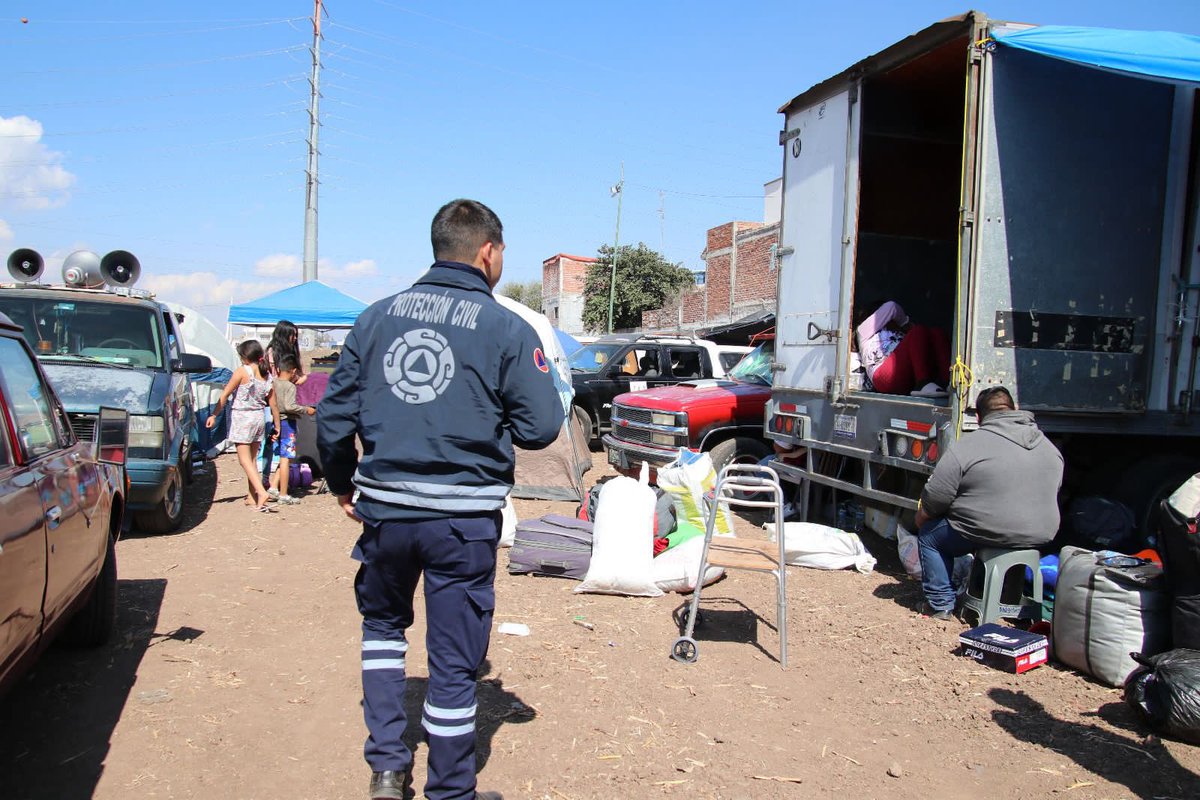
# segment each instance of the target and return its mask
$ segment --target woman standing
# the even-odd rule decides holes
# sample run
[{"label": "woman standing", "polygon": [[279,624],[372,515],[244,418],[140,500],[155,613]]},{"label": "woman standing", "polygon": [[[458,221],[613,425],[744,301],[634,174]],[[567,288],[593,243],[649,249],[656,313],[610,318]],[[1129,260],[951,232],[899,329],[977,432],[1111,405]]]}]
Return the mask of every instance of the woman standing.
[{"label": "woman standing", "polygon": [[[280,320],[274,328],[271,339],[267,347],[264,361],[267,381],[272,381],[279,376],[279,365],[285,356],[293,356],[299,366],[301,362],[298,341],[298,327],[289,320]],[[268,444],[263,451],[262,481],[264,486],[269,486],[274,454],[272,445]],[[277,433],[272,422],[267,420],[266,442],[273,442],[272,436]],[[308,378],[301,367],[298,367],[298,376],[294,383],[299,386]],[[277,491],[272,490],[274,498]]]}]

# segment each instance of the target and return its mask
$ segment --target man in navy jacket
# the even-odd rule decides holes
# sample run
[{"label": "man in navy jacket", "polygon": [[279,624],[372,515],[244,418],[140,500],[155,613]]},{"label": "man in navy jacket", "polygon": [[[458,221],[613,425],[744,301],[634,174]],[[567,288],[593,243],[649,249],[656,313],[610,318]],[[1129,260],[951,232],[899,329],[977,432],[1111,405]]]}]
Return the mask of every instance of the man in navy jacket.
[{"label": "man in navy jacket", "polygon": [[353,555],[361,564],[356,579],[356,598],[363,617],[362,668],[371,798],[402,798],[413,755],[402,739],[407,723],[404,707],[406,630],[412,623],[415,586],[423,572],[426,603],[429,683],[421,720],[429,742],[427,797],[433,800],[496,796],[475,792],[475,673],[486,655],[494,606],[494,578],[501,509],[514,481],[514,444],[527,449],[541,449],[556,440],[564,415],[538,335],[527,323],[495,302],[491,292],[502,275],[504,244],[500,219],[482,203],[459,199],[442,206],[433,221],[431,234],[435,264],[409,289],[372,305],[355,321],[318,410],[318,446],[328,484],[346,514],[364,525]]}]

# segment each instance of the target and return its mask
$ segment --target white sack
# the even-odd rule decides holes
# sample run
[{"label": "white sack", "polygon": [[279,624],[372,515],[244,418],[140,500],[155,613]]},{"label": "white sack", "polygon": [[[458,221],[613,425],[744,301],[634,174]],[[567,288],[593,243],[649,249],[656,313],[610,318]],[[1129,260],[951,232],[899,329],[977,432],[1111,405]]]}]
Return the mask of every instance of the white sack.
[{"label": "white sack", "polygon": [[[784,540],[785,560],[788,565],[834,570],[851,567],[864,574],[871,572],[876,564],[876,560],[866,549],[858,535],[820,524],[804,522],[784,522]],[[776,541],[775,523],[766,523],[763,527],[769,532],[771,541]]]},{"label": "white sack", "polygon": [[587,576],[574,591],[578,593],[598,593],[656,597],[662,594],[652,578],[653,544],[653,522],[656,497],[652,489],[628,477],[620,476],[606,482],[600,491],[593,528],[593,549]]},{"label": "white sack", "polygon": [[896,528],[898,553],[903,566],[907,574],[916,580],[920,580],[922,576],[922,571],[919,554],[917,536],[909,532],[902,524],[897,523]]},{"label": "white sack", "polygon": [[510,497],[506,497],[505,505],[502,509],[502,524],[499,542],[499,547],[511,547],[515,539],[515,535],[519,520],[510,495]]},{"label": "white sack", "polygon": [[[689,592],[694,590],[704,546],[704,536],[695,536],[653,558],[652,567],[652,578],[659,589],[665,592]],[[708,585],[724,576],[724,568],[709,565],[705,574],[704,585]]]}]

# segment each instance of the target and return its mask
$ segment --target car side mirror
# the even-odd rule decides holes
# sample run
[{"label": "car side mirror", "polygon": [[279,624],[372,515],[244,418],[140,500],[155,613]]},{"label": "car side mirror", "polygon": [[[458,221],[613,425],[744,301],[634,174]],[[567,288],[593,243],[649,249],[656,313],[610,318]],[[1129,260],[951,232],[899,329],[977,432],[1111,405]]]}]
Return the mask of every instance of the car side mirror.
[{"label": "car side mirror", "polygon": [[123,409],[108,407],[100,407],[96,430],[96,458],[101,462],[120,465],[124,465],[126,461],[128,434],[128,412]]},{"label": "car side mirror", "polygon": [[183,353],[180,358],[173,361],[173,367],[180,371],[195,374],[201,374],[213,371],[210,357],[192,353]]}]

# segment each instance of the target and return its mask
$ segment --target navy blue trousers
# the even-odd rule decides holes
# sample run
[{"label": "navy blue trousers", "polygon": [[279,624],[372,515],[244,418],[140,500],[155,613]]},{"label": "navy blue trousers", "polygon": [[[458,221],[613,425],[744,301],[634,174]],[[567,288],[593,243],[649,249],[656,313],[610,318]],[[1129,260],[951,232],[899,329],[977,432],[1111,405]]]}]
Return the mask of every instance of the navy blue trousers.
[{"label": "navy blue trousers", "polygon": [[362,620],[362,669],[364,717],[369,734],[363,753],[373,772],[409,770],[414,756],[403,740],[407,724],[405,708],[407,630],[414,620],[413,599],[418,580],[424,574],[429,681],[421,719],[428,745],[428,779],[423,793],[430,800],[455,800],[475,797],[476,674],[487,652],[494,606],[494,580],[501,514],[497,513],[482,516],[422,521],[366,524],[353,554],[361,563],[354,586]]}]

